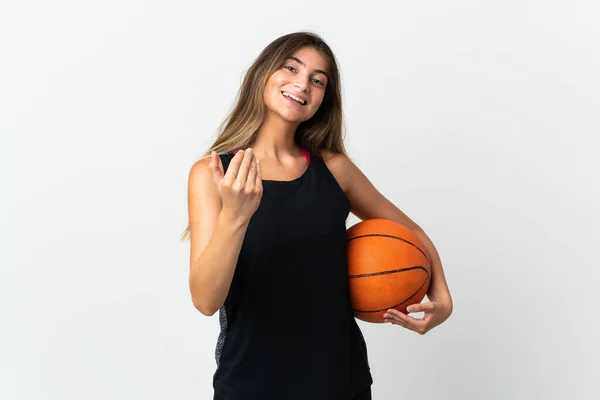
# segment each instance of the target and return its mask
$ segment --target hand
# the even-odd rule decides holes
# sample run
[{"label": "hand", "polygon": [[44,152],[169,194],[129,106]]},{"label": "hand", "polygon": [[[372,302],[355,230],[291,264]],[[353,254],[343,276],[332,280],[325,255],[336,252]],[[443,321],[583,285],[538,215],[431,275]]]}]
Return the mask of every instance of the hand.
[{"label": "hand", "polygon": [[213,180],[218,189],[223,205],[223,211],[238,218],[249,221],[251,217],[258,208],[263,193],[261,166],[251,149],[244,151],[240,151],[232,158],[227,171],[224,175],[219,165],[219,157],[215,151],[211,152],[211,161],[209,165],[213,173]]},{"label": "hand", "polygon": [[384,316],[385,321],[390,323],[395,324],[414,331],[421,335],[423,335],[446,320],[449,316],[451,312],[449,307],[438,301],[433,301],[420,304],[413,304],[407,308],[408,313],[415,312],[424,312],[423,318],[415,318],[394,309],[388,309]]}]

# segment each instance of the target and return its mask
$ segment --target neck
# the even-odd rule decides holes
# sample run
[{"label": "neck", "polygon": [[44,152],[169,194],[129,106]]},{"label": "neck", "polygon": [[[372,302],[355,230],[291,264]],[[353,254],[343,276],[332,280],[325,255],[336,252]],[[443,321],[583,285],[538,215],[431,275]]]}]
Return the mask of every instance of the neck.
[{"label": "neck", "polygon": [[259,130],[255,139],[251,146],[254,152],[264,158],[274,158],[278,159],[282,156],[291,155],[296,155],[300,152],[294,141],[294,136],[299,123],[287,121],[270,113],[267,117]]}]

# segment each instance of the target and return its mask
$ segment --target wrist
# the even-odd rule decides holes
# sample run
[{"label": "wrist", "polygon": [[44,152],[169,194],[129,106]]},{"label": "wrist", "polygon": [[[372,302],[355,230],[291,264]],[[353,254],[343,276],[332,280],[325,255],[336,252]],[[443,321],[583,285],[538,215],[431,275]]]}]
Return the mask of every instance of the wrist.
[{"label": "wrist", "polygon": [[224,207],[223,207],[219,216],[219,220],[221,220],[226,226],[236,228],[238,229],[243,228],[249,224],[249,218],[240,215]]}]

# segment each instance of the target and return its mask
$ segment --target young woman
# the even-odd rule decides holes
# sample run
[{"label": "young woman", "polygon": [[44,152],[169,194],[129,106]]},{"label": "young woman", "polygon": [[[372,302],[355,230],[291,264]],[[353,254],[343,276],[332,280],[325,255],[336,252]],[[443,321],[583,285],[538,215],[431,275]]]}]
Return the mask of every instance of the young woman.
[{"label": "young woman", "polygon": [[268,45],[252,64],[243,81],[236,106],[223,124],[218,138],[203,158],[191,167],[188,184],[189,224],[184,235],[191,234],[189,283],[193,304],[203,314],[209,316],[219,311],[221,329],[216,348],[217,367],[213,379],[215,399],[236,400],[371,400],[371,377],[365,341],[353,315],[348,293],[345,245],[347,216],[351,212],[361,219],[385,218],[396,221],[412,229],[425,245],[431,259],[433,273],[427,303],[411,305],[410,312],[425,312],[422,320],[391,310],[385,315],[387,322],[424,334],[447,319],[452,312],[452,302],[437,251],[422,229],[380,193],[346,155],[343,143],[340,80],[337,62],[329,46],[316,34],[301,32],[282,36]]}]

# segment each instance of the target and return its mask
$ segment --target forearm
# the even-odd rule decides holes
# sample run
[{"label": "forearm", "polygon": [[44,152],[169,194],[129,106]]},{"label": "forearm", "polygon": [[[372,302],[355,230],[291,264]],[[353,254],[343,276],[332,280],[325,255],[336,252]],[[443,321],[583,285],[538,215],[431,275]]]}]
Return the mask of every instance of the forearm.
[{"label": "forearm", "polygon": [[424,246],[426,251],[430,258],[430,262],[432,273],[430,285],[428,290],[427,297],[432,301],[438,301],[446,307],[449,314],[452,312],[453,303],[446,281],[444,272],[439,254],[433,243],[424,231],[420,227],[413,230],[416,236],[420,239]]},{"label": "forearm", "polygon": [[191,267],[189,284],[193,303],[196,308],[205,315],[213,315],[223,304],[227,296],[230,287],[242,244],[248,225],[248,221],[230,216],[226,212],[221,212],[210,240],[206,247]]}]

